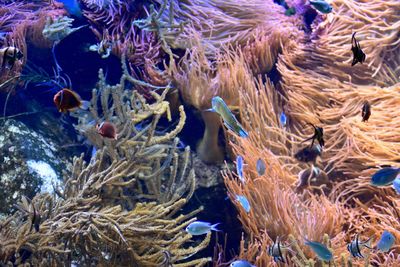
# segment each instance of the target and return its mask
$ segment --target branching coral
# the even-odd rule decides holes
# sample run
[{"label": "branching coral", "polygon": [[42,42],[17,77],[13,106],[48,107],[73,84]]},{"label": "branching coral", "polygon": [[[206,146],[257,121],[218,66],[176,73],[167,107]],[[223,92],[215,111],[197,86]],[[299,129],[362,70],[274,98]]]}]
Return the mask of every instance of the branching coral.
[{"label": "branching coral", "polygon": [[[124,73],[119,84],[112,86],[105,83],[105,76],[99,71],[98,91],[94,90],[89,113],[84,116],[76,127],[97,147],[97,152],[89,163],[84,162],[83,157],[75,158],[73,164],[66,173],[64,183],[60,186],[55,186],[55,195],[36,195],[31,204],[36,210],[36,219],[40,214],[39,231],[30,231],[32,217],[21,211],[0,222],[0,259],[4,262],[17,264],[28,263],[33,265],[48,266],[69,264],[96,265],[107,265],[159,266],[167,261],[175,266],[203,266],[209,258],[189,259],[197,252],[208,245],[210,238],[210,233],[201,241],[189,247],[187,243],[192,237],[183,230],[190,223],[197,219],[192,217],[199,212],[201,208],[193,211],[186,215],[176,215],[191,196],[195,186],[194,173],[191,167],[188,147],[183,153],[177,149],[178,140],[171,141],[181,129],[185,118],[181,108],[181,119],[175,130],[161,136],[156,133],[156,126],[162,114],[168,111],[168,105],[163,102],[167,89],[162,96],[154,93],[156,102],[150,105],[137,93],[124,90],[131,83],[135,85],[144,83],[131,77],[124,66]],[[82,127],[89,115],[96,120],[109,120],[114,122],[120,131],[118,141],[107,141],[93,131],[93,125]],[[144,125],[140,130],[135,127],[140,122]],[[145,202],[149,200],[157,202]]]}]

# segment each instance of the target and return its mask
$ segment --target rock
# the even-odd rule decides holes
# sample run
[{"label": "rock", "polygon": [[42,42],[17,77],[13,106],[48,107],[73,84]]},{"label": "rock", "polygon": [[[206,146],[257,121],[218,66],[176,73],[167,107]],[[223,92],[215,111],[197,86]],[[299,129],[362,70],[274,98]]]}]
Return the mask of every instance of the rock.
[{"label": "rock", "polygon": [[204,163],[194,151],[192,151],[193,168],[195,172],[196,178],[196,186],[203,187],[207,188],[216,186],[224,183],[223,178],[221,172],[229,169],[233,170],[235,168],[234,164],[230,163],[216,164],[210,164]]},{"label": "rock", "polygon": [[20,201],[22,195],[32,198],[39,192],[52,192],[52,182],[56,183],[62,179],[62,172],[66,167],[68,156],[59,154],[58,145],[51,139],[45,137],[41,134],[34,131],[21,122],[9,118],[5,123],[1,123],[0,130],[0,213],[6,214],[11,213],[14,209],[13,205]]}]

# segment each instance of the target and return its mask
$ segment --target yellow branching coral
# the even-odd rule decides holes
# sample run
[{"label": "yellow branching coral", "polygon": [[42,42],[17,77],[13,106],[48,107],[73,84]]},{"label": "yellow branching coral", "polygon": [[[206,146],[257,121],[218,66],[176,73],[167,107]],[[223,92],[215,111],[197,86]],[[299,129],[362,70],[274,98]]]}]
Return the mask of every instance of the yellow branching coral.
[{"label": "yellow branching coral", "polygon": [[[160,117],[169,110],[164,101],[165,94],[161,95],[154,93],[155,102],[149,106],[137,93],[125,90],[126,82],[130,82],[136,85],[142,83],[125,73],[122,77],[120,83],[113,86],[106,84],[101,70],[99,76],[98,91],[94,89],[89,112],[82,113],[77,128],[97,147],[97,151],[88,164],[82,157],[74,159],[72,166],[66,171],[63,184],[54,187],[55,195],[39,194],[29,204],[26,200],[20,205],[21,209],[13,215],[0,221],[0,261],[9,264],[28,264],[36,266],[82,265],[141,266],[160,266],[161,264],[179,266],[202,266],[210,260],[206,258],[190,259],[193,255],[208,245],[211,234],[207,235],[204,239],[191,245],[188,244],[192,236],[184,231],[185,226],[196,220],[193,216],[203,209],[197,209],[185,215],[178,213],[193,193],[195,186],[195,177],[190,161],[190,152],[188,146],[183,152],[178,149],[179,139],[174,137],[182,129],[185,118],[183,108],[181,108],[181,118],[175,129],[170,132],[160,134],[156,129]],[[116,123],[119,133],[118,140],[106,140],[95,132],[91,120],[100,121],[108,120]],[[136,127],[138,121],[142,122],[142,128]]]}]

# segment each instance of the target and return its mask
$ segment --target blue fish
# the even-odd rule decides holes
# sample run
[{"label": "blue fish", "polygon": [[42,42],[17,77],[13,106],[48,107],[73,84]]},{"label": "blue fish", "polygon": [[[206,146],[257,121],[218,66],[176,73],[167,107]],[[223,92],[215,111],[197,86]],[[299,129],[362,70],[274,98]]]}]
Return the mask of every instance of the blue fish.
[{"label": "blue fish", "polygon": [[78,0],[56,0],[59,2],[63,3],[65,8],[69,14],[75,16],[79,18],[82,18],[82,11],[79,5]]},{"label": "blue fish", "polygon": [[236,195],[236,201],[238,201],[247,213],[249,213],[251,208],[250,204],[248,200],[245,196],[241,195]]},{"label": "blue fish", "polygon": [[97,151],[96,147],[94,146],[93,146],[91,154],[90,163],[94,163],[96,159]]},{"label": "blue fish", "polygon": [[400,172],[400,168],[397,168],[387,167],[377,171],[371,178],[371,185],[378,186],[386,186],[392,184],[395,179],[396,179]]},{"label": "blue fish", "polygon": [[245,181],[243,177],[243,168],[244,162],[243,157],[239,155],[238,157],[237,155],[236,162],[236,167],[237,173],[239,178],[242,183],[245,183]]},{"label": "blue fish", "polygon": [[194,236],[197,235],[201,235],[209,233],[211,231],[220,231],[220,230],[216,228],[219,224],[219,223],[211,225],[211,223],[199,221],[196,221],[191,223],[186,227],[185,231]]},{"label": "blue fish", "polygon": [[327,14],[331,12],[332,12],[332,6],[330,4],[323,0],[309,0],[310,4],[317,10],[322,13]]},{"label": "blue fish", "polygon": [[400,195],[400,179],[398,178],[399,179],[395,179],[393,183],[393,186],[397,194]]},{"label": "blue fish", "polygon": [[217,96],[216,96],[212,98],[212,107],[213,108],[205,110],[208,111],[215,112],[219,114],[223,120],[225,126],[230,130],[234,132],[239,135],[239,136],[244,138],[248,137],[248,135],[247,131],[245,131],[243,127],[238,121],[234,115],[221,97]]},{"label": "blue fish", "polygon": [[247,261],[245,260],[237,260],[233,262],[230,265],[230,267],[255,267],[257,266],[253,265]]},{"label": "blue fish", "polygon": [[261,158],[257,160],[256,167],[257,172],[259,176],[261,176],[265,174],[266,168],[265,162],[264,162]]},{"label": "blue fish", "polygon": [[311,247],[311,248],[321,260],[328,261],[332,260],[333,256],[332,252],[324,245],[318,242],[312,241],[310,241],[306,239],[305,241],[305,245],[307,245]]},{"label": "blue fish", "polygon": [[285,127],[287,123],[287,118],[284,112],[281,112],[280,117],[280,122],[283,127]]},{"label": "blue fish", "polygon": [[388,252],[393,245],[395,241],[395,236],[389,232],[385,230],[382,235],[380,239],[377,244],[377,248],[383,252]]}]

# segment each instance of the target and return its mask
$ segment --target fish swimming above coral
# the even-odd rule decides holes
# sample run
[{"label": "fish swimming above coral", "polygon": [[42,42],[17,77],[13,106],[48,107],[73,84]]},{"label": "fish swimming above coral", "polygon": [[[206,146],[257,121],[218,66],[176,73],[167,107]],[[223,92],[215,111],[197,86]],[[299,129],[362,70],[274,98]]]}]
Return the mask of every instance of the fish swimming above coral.
[{"label": "fish swimming above coral", "polygon": [[100,55],[102,59],[108,58],[110,56],[112,49],[113,44],[108,40],[103,39],[100,43],[92,45],[89,48],[90,51],[96,52]]},{"label": "fish swimming above coral", "polygon": [[323,0],[309,0],[310,3],[315,9],[324,14],[328,14],[328,13],[332,12],[332,6],[330,4]]},{"label": "fish swimming above coral", "polygon": [[392,184],[395,179],[399,177],[400,172],[400,168],[388,167],[386,167],[379,170],[374,174],[372,175],[370,183],[374,186],[386,186]]},{"label": "fish swimming above coral", "polygon": [[247,261],[245,260],[237,260],[233,262],[228,266],[233,267],[255,267],[257,266],[253,265]]},{"label": "fish swimming above coral", "polygon": [[319,186],[328,184],[330,182],[329,179],[328,175],[324,171],[313,165],[309,168],[303,170],[299,172],[298,177],[298,184],[296,188],[296,190],[300,190],[307,187],[312,186]]},{"label": "fish swimming above coral", "polygon": [[80,96],[75,92],[69,89],[65,88],[57,92],[54,96],[53,101],[56,106],[58,111],[61,112],[73,111],[79,108],[86,109],[88,108],[89,104],[89,102],[81,100]]},{"label": "fish swimming above coral", "polygon": [[391,233],[385,230],[382,234],[381,237],[376,246],[377,248],[378,249],[383,252],[388,252],[393,245],[395,241],[395,236]]},{"label": "fish swimming above coral", "polygon": [[280,120],[280,124],[284,127],[286,126],[287,122],[287,118],[284,112],[281,112],[279,119]]},{"label": "fish swimming above coral", "polygon": [[318,144],[311,147],[307,146],[297,152],[294,156],[296,159],[302,162],[315,162],[318,156],[320,156],[322,152],[322,148]]},{"label": "fish swimming above coral", "polygon": [[285,254],[288,252],[286,251],[291,251],[290,249],[290,245],[284,246],[280,241],[279,236],[278,236],[273,244],[267,248],[268,255],[272,257],[273,257],[274,262],[280,262],[285,263]]},{"label": "fish swimming above coral", "polygon": [[328,261],[328,262],[332,260],[333,256],[332,252],[324,245],[323,244],[318,242],[312,241],[306,239],[305,241],[305,245],[310,246],[311,249],[316,253],[317,257],[321,259],[321,260]]},{"label": "fish swimming above coral", "polygon": [[117,140],[118,135],[116,127],[113,123],[107,122],[103,122],[101,123],[96,125],[96,129],[99,134],[104,137],[112,139]]},{"label": "fish swimming above coral", "polygon": [[191,223],[186,227],[185,231],[193,236],[206,234],[212,231],[220,231],[220,230],[216,228],[219,224],[220,223],[218,223],[211,225],[212,224],[208,222],[196,221]]},{"label": "fish swimming above coral", "polygon": [[216,96],[212,98],[212,108],[205,111],[208,111],[215,112],[219,114],[223,120],[224,125],[230,130],[242,137],[248,137],[248,135],[247,131],[245,131],[243,127],[238,121],[232,112],[221,97],[217,96]]},{"label": "fish swimming above coral", "polygon": [[33,228],[34,228],[37,233],[40,229],[41,217],[40,213],[36,210],[34,203],[27,198],[28,197],[23,196],[21,200],[21,203],[15,205],[15,207],[26,215],[30,217],[31,217],[31,221],[30,232],[31,232]]},{"label": "fish swimming above coral", "polygon": [[247,198],[243,195],[236,195],[236,201],[238,201],[243,208],[247,213],[249,213],[251,208],[250,204]]},{"label": "fish swimming above coral", "polygon": [[1,70],[8,69],[12,69],[15,64],[17,61],[22,59],[23,57],[23,53],[16,47],[12,46],[8,46],[0,49],[1,66]]},{"label": "fish swimming above coral", "polygon": [[362,108],[362,122],[364,122],[368,121],[368,120],[371,115],[371,106],[369,102],[367,101],[365,101]]},{"label": "fish swimming above coral", "polygon": [[395,190],[398,196],[399,194],[400,196],[400,179],[395,179],[393,182],[393,187]]},{"label": "fish swimming above coral", "polygon": [[236,159],[236,166],[237,174],[239,178],[239,179],[242,183],[246,183],[245,182],[243,175],[243,169],[244,161],[242,156],[238,155]]},{"label": "fish swimming above coral", "polygon": [[261,176],[265,174],[266,168],[265,162],[260,158],[259,158],[256,163],[256,169],[259,176]]},{"label": "fish swimming above coral", "polygon": [[359,238],[359,234],[357,234],[354,240],[353,240],[347,245],[347,249],[354,258],[364,258],[363,254],[361,252],[362,248],[365,247],[371,249],[372,249],[371,244],[372,238],[369,238],[369,239],[365,241],[361,241]]},{"label": "fish swimming above coral", "polygon": [[365,61],[366,57],[365,53],[363,52],[359,43],[355,37],[356,33],[355,31],[352,35],[352,45],[351,50],[353,53],[353,57],[352,66],[356,65],[357,63],[361,63],[361,64]]}]

